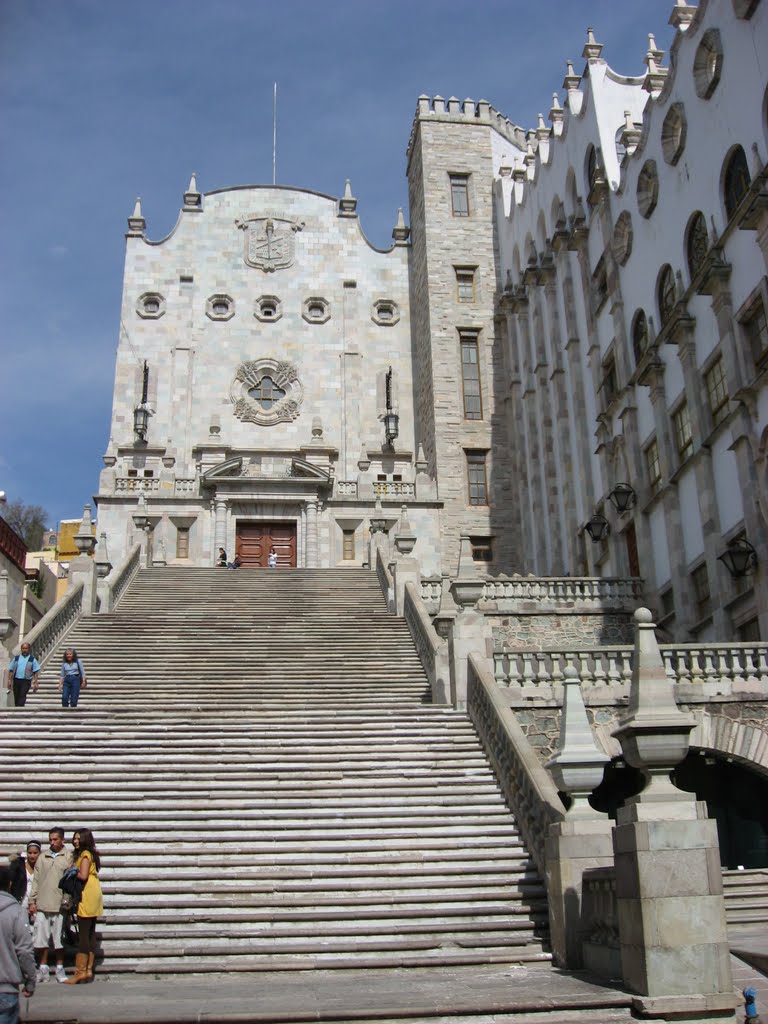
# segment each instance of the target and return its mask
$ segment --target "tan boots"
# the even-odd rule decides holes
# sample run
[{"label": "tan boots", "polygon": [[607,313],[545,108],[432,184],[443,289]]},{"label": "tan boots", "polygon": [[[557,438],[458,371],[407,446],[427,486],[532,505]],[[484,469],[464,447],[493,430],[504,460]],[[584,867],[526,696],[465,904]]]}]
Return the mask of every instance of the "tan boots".
[{"label": "tan boots", "polygon": [[88,976],[89,954],[83,953],[77,953],[75,960],[75,973],[73,977],[68,978],[65,984],[76,984],[92,980],[92,969],[90,978]]},{"label": "tan boots", "polygon": [[91,951],[88,955],[86,971],[85,982],[93,982],[94,972],[95,953]]}]

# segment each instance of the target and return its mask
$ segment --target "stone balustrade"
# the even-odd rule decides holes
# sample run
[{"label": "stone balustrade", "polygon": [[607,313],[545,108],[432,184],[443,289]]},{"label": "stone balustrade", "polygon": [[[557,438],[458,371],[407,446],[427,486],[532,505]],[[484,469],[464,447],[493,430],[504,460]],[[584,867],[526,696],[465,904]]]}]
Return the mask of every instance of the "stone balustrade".
[{"label": "stone balustrade", "polygon": [[518,611],[525,605],[534,605],[536,611],[555,610],[560,606],[575,610],[600,611],[632,610],[636,607],[642,595],[642,581],[636,578],[606,577],[502,577],[485,580],[483,594],[478,606],[479,610]]},{"label": "stone balustrade", "polygon": [[[24,636],[23,640],[30,644],[33,653],[42,667],[58,646],[61,640],[83,613],[84,585],[82,581],[71,587],[30,632]],[[17,648],[13,653],[19,653]]]},{"label": "stone balustrade", "polygon": [[121,596],[141,566],[141,544],[137,543],[131,549],[121,564],[113,569],[104,581],[100,607],[100,612],[108,612],[114,609]]},{"label": "stone balustrade", "polygon": [[373,493],[376,498],[396,498],[400,499],[415,498],[415,484],[401,481],[390,481],[373,481]]},{"label": "stone balustrade", "polygon": [[545,845],[550,825],[565,819],[564,808],[551,777],[528,742],[522,729],[480,659],[471,654],[468,659],[467,680],[467,711],[474,724],[484,748],[494,768],[501,787],[514,814],[525,843],[541,874],[545,875]]},{"label": "stone balustrade", "polygon": [[177,478],[174,482],[174,495],[183,495],[196,494],[198,490],[198,483],[197,478]]},{"label": "stone balustrade", "polygon": [[160,477],[117,477],[115,480],[115,493],[153,493],[160,490]]},{"label": "stone balustrade", "polygon": [[380,545],[376,551],[376,571],[378,580],[389,610],[394,612],[394,581],[391,573],[384,559]]},{"label": "stone balustrade", "polygon": [[615,872],[614,867],[588,869],[582,876],[582,892],[583,952],[584,968],[604,977],[617,979],[622,977]]},{"label": "stone balustrade", "polygon": [[[545,651],[533,650],[495,651],[494,656],[494,678],[499,686],[516,690],[521,698],[562,701],[563,670],[572,666],[578,673],[587,703],[591,691],[610,690],[613,697],[619,699],[628,696],[633,666],[633,647],[616,645],[597,648],[577,648]],[[768,644],[739,643],[706,645],[692,644],[659,645],[667,674],[677,686],[678,700],[749,694],[768,697]]]},{"label": "stone balustrade", "polygon": [[357,497],[358,491],[358,484],[356,480],[341,480],[337,479],[335,482],[335,497]]},{"label": "stone balustrade", "polygon": [[445,647],[445,641],[438,637],[432,625],[428,611],[421,599],[419,588],[409,580],[405,585],[404,606],[404,616],[421,662],[428,679],[434,703],[446,703],[448,698],[445,687],[439,685],[438,657],[438,652]]},{"label": "stone balustrade", "polygon": [[439,611],[441,602],[442,590],[442,581],[441,577],[423,578],[420,583],[420,592],[421,600],[430,615],[435,615]]}]

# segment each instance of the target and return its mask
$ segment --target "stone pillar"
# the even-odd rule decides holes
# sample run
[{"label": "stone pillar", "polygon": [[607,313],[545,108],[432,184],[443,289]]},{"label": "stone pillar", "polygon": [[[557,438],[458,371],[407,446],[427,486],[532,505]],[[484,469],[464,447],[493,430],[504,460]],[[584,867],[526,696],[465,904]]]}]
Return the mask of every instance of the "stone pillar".
[{"label": "stone pillar", "polygon": [[484,580],[478,576],[471,555],[471,544],[469,536],[463,535],[460,540],[458,577],[449,586],[459,611],[450,626],[448,642],[451,686],[451,702],[458,709],[466,709],[468,657],[472,653],[485,656],[486,625],[484,616],[474,608],[483,594]]},{"label": "stone pillar", "polygon": [[[227,548],[227,499],[217,498],[214,500],[215,516],[214,553],[214,562],[218,557],[218,548]],[[227,552],[229,560],[235,558],[235,552]]]},{"label": "stone pillar", "polygon": [[648,781],[643,791],[619,809],[614,834],[616,892],[623,978],[625,985],[638,994],[633,1006],[641,1015],[672,1017],[685,1022],[707,1021],[711,1024],[732,1024],[736,1003],[732,982],[716,824],[692,795],[675,789],[668,774],[685,757],[695,719],[677,708],[672,684],[665,671],[649,610],[640,608],[635,613],[636,629],[633,672],[628,713],[614,733],[621,743],[626,762],[641,770]]},{"label": "stone pillar", "polygon": [[7,689],[7,666],[12,656],[12,643],[6,648],[6,642],[13,634],[18,623],[13,616],[11,609],[9,576],[7,570],[3,569],[0,573],[0,657],[1,661],[0,666],[1,673],[0,680],[0,707],[13,707],[13,693]]},{"label": "stone pillar", "polygon": [[306,568],[318,568],[318,523],[317,519],[318,507],[318,501],[311,499],[306,502],[307,520]]},{"label": "stone pillar", "polygon": [[[593,809],[588,801],[590,794],[602,781],[604,766],[611,759],[596,746],[587,716],[577,671],[569,666],[564,671],[564,693],[558,749],[545,766],[549,769],[559,790],[568,794],[573,801],[563,821],[554,823],[550,828],[545,847],[547,892],[553,959],[557,966],[570,970],[588,967],[600,974],[611,976],[609,965],[595,962],[594,958],[602,949],[588,954],[585,943],[589,923],[584,921],[582,911],[582,889],[584,872],[590,869],[609,867],[613,864],[612,825],[607,816]],[[605,947],[605,953],[610,955],[610,947]]]}]

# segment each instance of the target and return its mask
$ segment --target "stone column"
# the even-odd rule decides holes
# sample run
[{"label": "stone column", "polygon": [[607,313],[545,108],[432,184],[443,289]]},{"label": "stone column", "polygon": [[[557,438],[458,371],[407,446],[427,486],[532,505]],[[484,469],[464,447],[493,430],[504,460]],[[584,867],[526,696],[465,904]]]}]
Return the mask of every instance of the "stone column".
[{"label": "stone column", "polygon": [[315,499],[311,499],[306,502],[307,522],[306,568],[318,568],[318,523],[317,519],[318,509],[318,503]]},{"label": "stone column", "polygon": [[484,616],[474,608],[483,594],[484,580],[478,576],[471,553],[471,544],[469,536],[460,536],[459,569],[457,577],[450,585],[451,594],[460,610],[450,625],[448,642],[451,688],[451,702],[458,709],[466,709],[468,657],[471,653],[485,656],[486,625]]},{"label": "stone column", "polygon": [[[218,559],[218,548],[227,548],[227,510],[228,504],[226,499],[220,498],[215,498],[214,503],[215,524],[214,539],[214,562]],[[235,558],[235,552],[227,552],[229,560]]]},{"label": "stone column", "polygon": [[10,642],[6,648],[6,642],[13,634],[18,623],[12,615],[9,576],[7,570],[3,569],[0,573],[0,657],[2,661],[0,665],[0,707],[13,707],[13,693],[7,689],[7,666],[12,656],[13,646]]},{"label": "stone column", "polygon": [[672,684],[665,671],[649,610],[641,608],[635,612],[636,631],[633,672],[628,713],[614,733],[621,743],[626,762],[641,770],[648,781],[643,791],[619,809],[614,834],[616,892],[622,969],[625,985],[638,994],[633,1006],[642,1016],[665,1017],[688,1022],[705,1020],[711,1024],[732,1024],[736,1002],[732,984],[716,823],[707,817],[705,805],[674,787],[668,774],[686,755],[695,718],[678,710]]},{"label": "stone column", "polygon": [[584,921],[582,910],[583,875],[589,869],[610,867],[613,863],[612,826],[607,816],[593,809],[588,801],[590,794],[602,781],[604,766],[611,759],[596,746],[587,716],[577,671],[569,666],[564,671],[564,692],[559,741],[556,753],[545,765],[550,771],[559,790],[568,794],[573,801],[563,820],[550,826],[545,848],[548,903],[553,958],[557,966],[571,970],[587,967],[601,974],[611,976],[610,965],[595,960],[596,956],[610,956],[611,947],[592,948],[586,945],[589,923]]}]

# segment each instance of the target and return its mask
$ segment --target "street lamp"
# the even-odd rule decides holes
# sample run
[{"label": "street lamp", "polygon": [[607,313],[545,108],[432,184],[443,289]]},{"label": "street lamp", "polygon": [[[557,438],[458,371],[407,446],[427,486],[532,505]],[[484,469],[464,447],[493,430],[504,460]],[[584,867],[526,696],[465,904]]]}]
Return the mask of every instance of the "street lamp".
[{"label": "street lamp", "polygon": [[745,538],[736,538],[729,542],[727,549],[718,558],[725,566],[734,579],[745,577],[756,570],[758,563],[757,552],[753,545]]},{"label": "street lamp", "polygon": [[394,442],[399,433],[399,415],[393,411],[392,398],[392,387],[393,373],[391,365],[386,375],[385,383],[386,399],[386,412],[383,419],[385,432],[386,446],[389,450],[394,450]]},{"label": "street lamp", "polygon": [[608,537],[610,530],[610,526],[607,519],[599,513],[595,512],[585,525],[584,529],[588,534],[594,543],[599,543]]},{"label": "street lamp", "polygon": [[620,515],[626,513],[635,506],[637,498],[636,493],[629,483],[621,482],[616,484],[607,497],[611,502],[616,510]]}]

